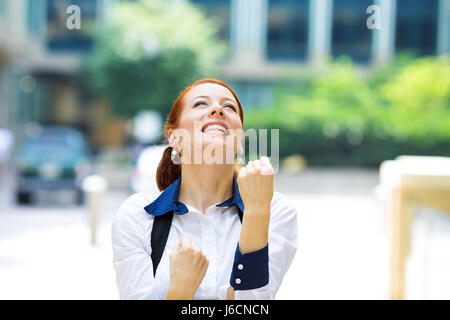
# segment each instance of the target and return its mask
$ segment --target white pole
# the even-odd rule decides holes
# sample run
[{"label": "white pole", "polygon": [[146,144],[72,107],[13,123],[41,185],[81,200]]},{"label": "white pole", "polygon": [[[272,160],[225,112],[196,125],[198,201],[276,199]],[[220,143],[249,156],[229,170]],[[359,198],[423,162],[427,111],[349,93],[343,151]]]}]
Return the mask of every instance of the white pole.
[{"label": "white pole", "polygon": [[106,179],[101,176],[97,175],[92,175],[85,178],[82,183],[82,188],[85,194],[86,202],[89,213],[90,221],[91,244],[95,246],[97,242],[97,228],[99,224],[100,220],[100,216],[104,195],[107,189],[107,183]]}]

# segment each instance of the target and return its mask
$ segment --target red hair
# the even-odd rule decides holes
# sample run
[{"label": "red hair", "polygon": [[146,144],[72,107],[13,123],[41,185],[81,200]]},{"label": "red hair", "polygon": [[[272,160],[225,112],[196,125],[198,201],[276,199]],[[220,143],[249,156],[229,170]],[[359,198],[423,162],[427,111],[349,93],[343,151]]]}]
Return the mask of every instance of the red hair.
[{"label": "red hair", "polygon": [[[244,119],[242,106],[235,92],[227,85],[223,82],[216,79],[206,78],[197,81],[183,90],[175,101],[164,125],[163,132],[166,141],[168,137],[167,134],[170,129],[174,129],[178,127],[180,115],[183,109],[182,101],[184,97],[190,90],[198,85],[206,83],[211,83],[220,85],[228,89],[234,97],[238,105],[238,111],[243,126]],[[172,162],[171,157],[172,147],[168,146],[164,151],[156,172],[156,182],[159,190],[162,191],[175,181],[181,174],[181,165],[176,165]],[[236,168],[233,175],[237,176],[237,170]]]}]

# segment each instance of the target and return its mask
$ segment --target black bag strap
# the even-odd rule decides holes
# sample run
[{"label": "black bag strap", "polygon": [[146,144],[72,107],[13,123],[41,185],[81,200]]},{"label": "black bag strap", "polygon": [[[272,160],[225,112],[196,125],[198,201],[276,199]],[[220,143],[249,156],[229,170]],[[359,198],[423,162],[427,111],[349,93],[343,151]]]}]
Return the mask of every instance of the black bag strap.
[{"label": "black bag strap", "polygon": [[[155,277],[157,268],[162,257],[167,241],[173,217],[173,212],[168,212],[159,216],[155,216],[152,229],[151,236],[151,246],[152,250],[151,257],[153,265],[153,272]],[[238,209],[239,218],[242,224],[243,212]]]},{"label": "black bag strap", "polygon": [[238,213],[241,224],[242,224],[243,216],[243,212],[240,211],[240,209],[238,209]]},{"label": "black bag strap", "polygon": [[166,245],[173,217],[173,212],[168,212],[159,216],[155,216],[151,234],[151,249],[152,247],[151,257],[153,264],[153,272],[155,276],[156,270],[158,266],[164,251],[165,245]]}]

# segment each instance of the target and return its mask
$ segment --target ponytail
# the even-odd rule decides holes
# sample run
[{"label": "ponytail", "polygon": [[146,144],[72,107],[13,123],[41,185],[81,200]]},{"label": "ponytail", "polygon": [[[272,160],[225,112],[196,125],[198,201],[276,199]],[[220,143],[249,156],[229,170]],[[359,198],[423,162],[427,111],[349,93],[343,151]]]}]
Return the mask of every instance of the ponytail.
[{"label": "ponytail", "polygon": [[172,158],[171,160],[172,147],[168,146],[164,151],[161,159],[157,168],[156,175],[156,181],[158,189],[162,191],[175,181],[181,174],[181,165],[177,165],[173,163]]}]

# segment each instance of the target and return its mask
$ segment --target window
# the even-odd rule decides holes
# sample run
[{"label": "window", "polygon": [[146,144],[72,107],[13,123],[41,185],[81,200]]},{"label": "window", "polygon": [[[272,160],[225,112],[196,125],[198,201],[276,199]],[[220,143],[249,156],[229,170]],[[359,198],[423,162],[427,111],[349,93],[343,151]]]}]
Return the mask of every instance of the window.
[{"label": "window", "polygon": [[[49,49],[54,51],[63,50],[71,50],[82,51],[90,48],[92,44],[92,35],[95,24],[95,20],[97,13],[97,1],[93,0],[47,0],[47,44]],[[70,5],[77,5],[80,9],[81,29],[75,29],[69,30],[66,25],[67,19],[72,15],[65,12]]]},{"label": "window", "polygon": [[27,5],[27,21],[28,31],[31,35],[39,37],[43,35],[45,31],[45,10],[46,12],[45,0],[28,0]]},{"label": "window", "polygon": [[270,84],[264,82],[242,81],[236,80],[238,81],[230,81],[230,85],[236,93],[244,109],[251,109],[257,107],[269,107],[273,106],[273,98]]},{"label": "window", "polygon": [[374,3],[373,1],[365,0],[360,0],[356,1],[352,0],[334,0],[333,5],[332,38],[331,44],[332,55],[335,57],[346,55],[352,58],[352,60],[358,63],[366,63],[370,60],[371,46],[371,31],[367,26],[367,20],[369,16],[366,12],[367,8]]},{"label": "window", "polygon": [[5,5],[6,5],[4,0],[0,0],[0,18],[3,17],[3,16],[5,12]]},{"label": "window", "polygon": [[218,25],[219,29],[219,33],[218,35],[220,39],[228,41],[230,37],[230,12],[231,0],[191,0],[191,3],[199,5],[205,10],[208,17],[213,17]]},{"label": "window", "polygon": [[437,28],[439,0],[397,0],[396,23],[396,38],[395,43],[396,51],[410,51],[419,56],[436,54],[437,44]]},{"label": "window", "polygon": [[301,60],[306,58],[307,52],[309,9],[309,0],[269,0],[268,17],[267,44],[267,53],[268,59],[275,60],[281,59],[294,60]]}]

